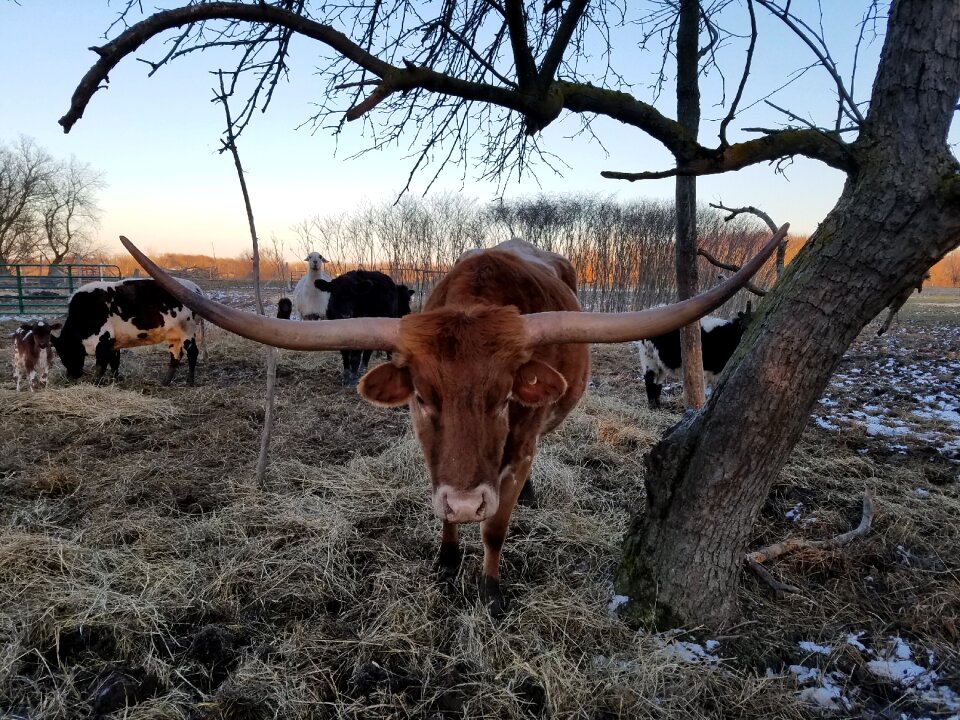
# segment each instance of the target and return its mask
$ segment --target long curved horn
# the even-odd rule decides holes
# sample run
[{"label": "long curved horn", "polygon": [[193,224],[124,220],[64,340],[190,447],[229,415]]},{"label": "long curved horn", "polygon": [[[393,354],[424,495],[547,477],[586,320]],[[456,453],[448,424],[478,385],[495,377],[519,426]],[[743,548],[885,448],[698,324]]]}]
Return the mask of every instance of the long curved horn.
[{"label": "long curved horn", "polygon": [[775,250],[788,231],[790,224],[784,224],[760,251],[732,276],[709,291],[675,304],[635,312],[609,313],[575,312],[568,311],[527,314],[521,317],[526,327],[530,346],[567,343],[613,343],[649,338],[678,329],[699,319],[734,295],[760,268]]},{"label": "long curved horn", "polygon": [[238,335],[272,346],[296,350],[395,350],[399,320],[394,318],[361,318],[315,322],[293,322],[237,310],[211,300],[188,289],[164,271],[144,254],[126,236],[120,236],[121,243],[162,288],[203,317],[217,325]]}]

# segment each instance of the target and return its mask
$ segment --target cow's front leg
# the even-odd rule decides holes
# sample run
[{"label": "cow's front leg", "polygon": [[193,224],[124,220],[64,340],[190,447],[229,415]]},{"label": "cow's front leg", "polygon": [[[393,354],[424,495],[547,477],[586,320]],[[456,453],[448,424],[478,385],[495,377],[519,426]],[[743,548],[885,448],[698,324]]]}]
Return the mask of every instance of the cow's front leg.
[{"label": "cow's front leg", "polygon": [[649,409],[659,409],[661,405],[660,401],[662,386],[657,383],[655,374],[652,370],[648,370],[644,375],[645,387]]},{"label": "cow's front leg", "polygon": [[188,367],[187,384],[192,386],[195,382],[195,373],[197,361],[199,354],[199,349],[195,338],[186,340],[184,344],[186,351],[188,362]]},{"label": "cow's front leg", "polygon": [[499,503],[497,513],[481,523],[481,535],[484,551],[481,596],[491,616],[495,618],[502,617],[508,608],[508,603],[502,591],[500,573],[502,550],[506,537],[511,515],[520,494],[529,476],[533,453],[524,456],[523,460],[507,464],[501,475]]},{"label": "cow's front leg", "polygon": [[120,380],[119,370],[120,362],[120,353],[117,349],[113,353],[109,363],[110,365],[111,372],[115,381]]},{"label": "cow's front leg", "polygon": [[162,382],[162,386],[168,386],[172,381],[181,361],[183,353],[183,344],[180,342],[170,342],[168,345],[170,356],[168,371]]},{"label": "cow's front leg", "polygon": [[97,385],[101,384],[108,365],[112,365],[114,362],[119,363],[119,354],[114,347],[114,340],[104,333],[95,348],[95,372],[94,381]]},{"label": "cow's front leg", "polygon": [[442,525],[440,549],[435,565],[435,569],[440,580],[449,582],[455,578],[461,564],[462,556],[459,544],[458,528],[456,524],[443,521]]},{"label": "cow's front leg", "polygon": [[373,353],[373,350],[364,350],[361,354],[358,368],[357,369],[357,375],[358,379],[367,372],[369,361]]}]

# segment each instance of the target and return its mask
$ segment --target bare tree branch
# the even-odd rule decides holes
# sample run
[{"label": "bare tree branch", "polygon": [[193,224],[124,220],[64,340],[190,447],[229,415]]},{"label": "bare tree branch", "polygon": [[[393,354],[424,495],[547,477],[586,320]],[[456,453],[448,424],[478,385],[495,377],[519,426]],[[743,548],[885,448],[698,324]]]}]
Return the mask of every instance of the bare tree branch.
[{"label": "bare tree branch", "polygon": [[727,114],[721,123],[719,130],[720,147],[728,146],[726,131],[727,127],[736,115],[737,108],[742,96],[751,69],[753,54],[756,46],[757,32],[756,19],[752,0],[746,0],[749,13],[751,28],[751,33],[742,75],[738,87]]},{"label": "bare tree branch", "polygon": [[754,0],[759,4],[767,9],[782,21],[805,44],[809,47],[826,71],[830,74],[834,81],[845,113],[860,125],[865,119],[847,89],[826,47],[823,37],[819,35],[808,26],[790,13],[789,1],[783,9],[771,0]]},{"label": "bare tree branch", "polygon": [[817,541],[800,538],[791,538],[783,542],[773,544],[747,554],[745,559],[758,563],[763,563],[800,548],[809,548],[821,550],[833,549],[843,547],[869,531],[875,512],[875,503],[872,495],[869,491],[864,494],[862,517],[859,524],[856,528],[829,539]]},{"label": "bare tree branch", "polygon": [[[703,257],[711,264],[722,269],[734,272],[740,270],[740,266],[734,264],[722,262],[702,247],[697,249],[697,255]],[[761,297],[766,295],[767,291],[760,288],[750,281],[743,287],[754,294]]]},{"label": "bare tree branch", "polygon": [[[226,125],[222,151],[229,151],[233,157],[242,193],[252,245],[252,269],[257,310],[260,315],[265,315],[261,289],[259,245],[252,206],[234,133],[234,125],[229,106],[229,96],[224,83],[224,74],[221,70],[218,74],[220,92],[214,99],[220,102],[224,109]],[[266,468],[269,461],[269,450],[275,414],[275,396],[277,363],[276,358],[276,349],[272,347],[265,347],[267,381],[265,401],[265,415],[261,438],[261,443],[256,472],[257,485],[263,489],[265,485]]]}]

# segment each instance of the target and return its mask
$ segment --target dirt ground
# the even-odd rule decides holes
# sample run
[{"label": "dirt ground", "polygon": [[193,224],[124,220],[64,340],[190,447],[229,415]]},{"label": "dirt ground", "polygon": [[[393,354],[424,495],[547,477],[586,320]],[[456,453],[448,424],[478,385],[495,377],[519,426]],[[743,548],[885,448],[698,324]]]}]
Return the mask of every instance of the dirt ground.
[{"label": "dirt ground", "polygon": [[[596,348],[592,387],[581,406],[542,446],[533,470],[541,507],[518,508],[505,549],[504,572],[512,607],[505,619],[492,623],[477,599],[481,551],[475,528],[464,532],[465,565],[454,587],[440,585],[431,573],[439,529],[429,509],[427,479],[405,410],[374,409],[340,387],[339,355],[281,352],[278,420],[267,487],[256,488],[254,474],[262,415],[262,350],[214,328],[208,330],[209,360],[198,368],[198,386],[159,386],[166,360],[159,346],[123,353],[120,383],[103,387],[68,382],[59,367],[43,393],[14,392],[9,365],[0,389],[0,719],[91,718],[770,718],[956,718],[960,712],[960,400],[960,304],[956,295],[925,294],[907,305],[888,335],[878,339],[869,327],[847,354],[766,505],[755,531],[754,548],[793,537],[825,539],[857,525],[865,490],[877,499],[871,532],[842,550],[802,550],[770,564],[771,573],[801,591],[778,598],[751,574],[743,576],[742,621],[719,636],[698,631],[662,634],[628,628],[617,618],[611,582],[629,513],[643,509],[643,454],[680,415],[676,394],[661,412],[648,411],[635,354],[628,345]],[[16,324],[0,321],[5,336]]]}]

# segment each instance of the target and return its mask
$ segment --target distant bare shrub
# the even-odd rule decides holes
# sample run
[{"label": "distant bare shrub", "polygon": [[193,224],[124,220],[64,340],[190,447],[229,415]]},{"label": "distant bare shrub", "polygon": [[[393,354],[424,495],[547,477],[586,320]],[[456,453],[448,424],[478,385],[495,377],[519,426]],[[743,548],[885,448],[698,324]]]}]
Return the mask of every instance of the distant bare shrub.
[{"label": "distant bare shrub", "polygon": [[[675,300],[674,243],[674,204],[655,200],[622,201],[596,195],[546,195],[482,204],[476,200],[451,193],[424,200],[406,197],[397,203],[367,204],[352,212],[308,218],[294,227],[299,239],[299,250],[319,249],[330,261],[329,270],[336,275],[354,268],[379,269],[417,290],[419,303],[464,250],[492,246],[511,237],[520,237],[542,248],[568,256],[578,272],[580,302],[585,309],[599,311],[633,310]],[[760,222],[746,216],[724,224],[722,212],[704,206],[700,212],[701,242],[715,257],[740,265],[758,249],[769,233]],[[702,260],[701,285],[706,288],[718,283],[717,269]],[[772,269],[757,279],[760,286],[772,284]],[[746,296],[727,307],[731,313],[745,305]]]}]

